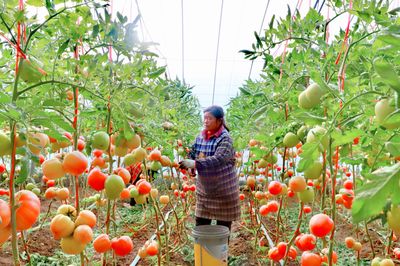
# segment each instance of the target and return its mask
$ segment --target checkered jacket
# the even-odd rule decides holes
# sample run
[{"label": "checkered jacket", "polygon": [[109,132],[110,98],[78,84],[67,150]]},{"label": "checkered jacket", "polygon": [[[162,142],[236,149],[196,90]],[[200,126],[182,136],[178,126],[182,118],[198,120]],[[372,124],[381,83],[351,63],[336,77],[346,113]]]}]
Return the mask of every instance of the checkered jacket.
[{"label": "checkered jacket", "polygon": [[196,216],[199,217],[224,221],[231,221],[240,219],[239,190],[238,181],[235,170],[235,152],[232,144],[232,140],[227,130],[223,129],[220,135],[214,136],[206,140],[203,134],[199,134],[195,141],[190,154],[196,163],[196,168],[198,175],[196,183]]}]

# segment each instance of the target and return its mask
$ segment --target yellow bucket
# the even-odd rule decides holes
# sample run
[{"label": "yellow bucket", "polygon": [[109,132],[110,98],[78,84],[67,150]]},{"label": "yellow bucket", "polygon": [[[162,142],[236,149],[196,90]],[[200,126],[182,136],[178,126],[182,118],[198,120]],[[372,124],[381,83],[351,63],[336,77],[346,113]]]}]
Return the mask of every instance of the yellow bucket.
[{"label": "yellow bucket", "polygon": [[228,250],[228,239],[230,233],[228,227],[223,226],[219,225],[201,225],[194,228],[192,232],[195,242],[194,246],[195,260],[195,266],[227,266]]}]

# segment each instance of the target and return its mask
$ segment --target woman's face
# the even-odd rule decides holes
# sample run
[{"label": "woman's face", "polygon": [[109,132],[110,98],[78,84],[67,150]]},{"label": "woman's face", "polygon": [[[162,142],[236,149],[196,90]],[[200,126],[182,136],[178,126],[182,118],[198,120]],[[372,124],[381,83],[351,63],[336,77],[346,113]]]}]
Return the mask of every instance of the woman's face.
[{"label": "woman's face", "polygon": [[203,126],[204,124],[204,129],[208,131],[213,131],[218,130],[222,123],[223,122],[219,119],[218,119],[215,117],[209,112],[205,112],[204,115],[204,119]]}]

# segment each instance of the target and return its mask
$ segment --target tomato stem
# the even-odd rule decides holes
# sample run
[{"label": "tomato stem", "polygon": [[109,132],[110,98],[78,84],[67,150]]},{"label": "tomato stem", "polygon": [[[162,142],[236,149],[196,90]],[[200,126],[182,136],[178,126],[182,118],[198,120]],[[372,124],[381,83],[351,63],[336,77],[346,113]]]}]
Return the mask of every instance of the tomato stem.
[{"label": "tomato stem", "polygon": [[300,204],[300,208],[298,217],[298,221],[295,232],[294,233],[288,244],[287,244],[285,256],[285,260],[283,265],[285,266],[287,263],[289,256],[288,256],[290,248],[295,240],[299,233],[300,227],[302,223],[303,210],[304,204],[302,201]]}]

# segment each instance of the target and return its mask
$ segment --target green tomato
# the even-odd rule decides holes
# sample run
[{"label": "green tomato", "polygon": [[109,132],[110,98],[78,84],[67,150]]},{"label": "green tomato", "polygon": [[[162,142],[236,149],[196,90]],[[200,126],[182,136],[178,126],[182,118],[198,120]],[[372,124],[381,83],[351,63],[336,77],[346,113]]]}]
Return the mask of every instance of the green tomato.
[{"label": "green tomato", "polygon": [[35,187],[36,189],[36,185],[32,183],[28,183],[25,188],[28,190],[32,191]]},{"label": "green tomato", "polygon": [[123,180],[120,176],[113,174],[114,175],[110,175],[106,180],[105,185],[106,195],[108,199],[114,200],[119,198],[120,194],[125,187],[124,181]]},{"label": "green tomato", "polygon": [[268,162],[264,159],[263,158],[259,160],[258,165],[257,163],[258,168],[266,168],[268,166]]},{"label": "green tomato", "polygon": [[151,170],[154,171],[159,171],[162,167],[161,163],[158,161],[152,161],[150,167]]},{"label": "green tomato", "polygon": [[387,219],[389,227],[396,233],[396,235],[400,234],[400,205],[393,205],[392,203],[391,210],[387,212]]},{"label": "green tomato", "polygon": [[141,162],[146,158],[147,154],[146,150],[144,148],[140,147],[136,148],[132,153],[134,158],[136,162]]},{"label": "green tomato", "polygon": [[308,99],[306,95],[306,91],[302,91],[299,95],[298,97],[299,107],[305,109],[310,109],[314,107],[315,105],[312,104]]},{"label": "green tomato", "polygon": [[39,67],[36,66],[32,64],[33,60],[31,61],[27,59],[22,59],[20,60],[19,69],[19,77],[23,79],[25,82],[29,83],[33,82],[37,82],[43,77],[45,73],[41,71],[40,71]]},{"label": "green tomato", "polygon": [[10,138],[2,132],[0,132],[0,156],[9,155],[11,155],[12,149]]},{"label": "green tomato", "polygon": [[41,192],[39,188],[36,187],[32,189],[32,191],[35,195],[39,196]]},{"label": "green tomato", "polygon": [[295,134],[291,132],[288,132],[285,136],[283,140],[283,143],[285,147],[290,148],[295,147],[299,142],[300,141],[298,136]]},{"label": "green tomato", "polygon": [[314,84],[309,85],[305,91],[305,94],[307,99],[310,103],[312,106],[316,106],[320,103],[323,92],[320,87],[317,83],[312,83]]},{"label": "green tomato", "polygon": [[147,195],[143,194],[144,195],[140,195],[136,197],[134,197],[136,203],[139,204],[145,204],[147,199]]},{"label": "green tomato", "polygon": [[371,266],[380,266],[381,258],[377,257],[375,257],[371,262]]},{"label": "green tomato", "polygon": [[129,166],[133,165],[136,161],[136,160],[133,154],[131,153],[129,154],[128,154],[124,157],[124,161],[123,161],[125,166]]},{"label": "green tomato", "polygon": [[323,166],[321,162],[317,161],[316,160],[313,164],[304,171],[304,177],[307,179],[318,179],[320,176],[321,175]]},{"label": "green tomato", "polygon": [[383,99],[376,103],[375,108],[375,117],[378,124],[388,129],[395,129],[399,127],[400,126],[400,122],[390,122],[386,121],[391,113],[392,113],[396,110],[393,102],[388,100],[389,99]]},{"label": "green tomato", "polygon": [[308,127],[303,125],[303,126],[300,127],[297,132],[297,137],[298,135],[299,139],[303,139],[306,135],[306,133],[308,129]]},{"label": "green tomato", "polygon": [[140,195],[136,187],[134,187],[130,189],[130,196],[131,198],[135,198],[139,196]]},{"label": "green tomato", "polygon": [[104,151],[107,150],[110,144],[109,140],[109,136],[106,132],[100,131],[99,131],[95,133],[92,138],[92,147],[95,149],[99,149]]},{"label": "green tomato", "polygon": [[319,150],[322,152],[323,151],[327,149],[329,144],[329,138],[327,134],[326,136],[327,131],[325,128],[318,126],[315,127],[308,132],[306,141],[307,143],[320,142]]},{"label": "green tomato", "polygon": [[311,203],[314,201],[314,191],[312,187],[308,186],[306,186],[308,187],[304,190],[300,192],[297,192],[297,195],[300,201],[306,204]]}]

